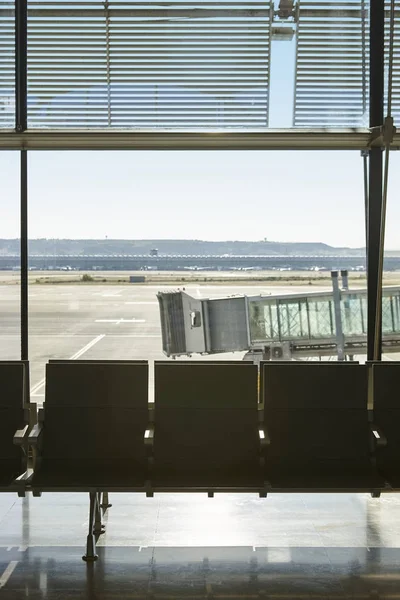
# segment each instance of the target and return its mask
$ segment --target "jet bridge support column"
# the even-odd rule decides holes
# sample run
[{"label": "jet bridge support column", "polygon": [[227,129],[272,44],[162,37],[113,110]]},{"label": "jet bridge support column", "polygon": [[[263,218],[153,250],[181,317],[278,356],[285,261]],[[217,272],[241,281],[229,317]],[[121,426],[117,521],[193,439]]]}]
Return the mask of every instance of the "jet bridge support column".
[{"label": "jet bridge support column", "polygon": [[345,361],[344,348],[344,339],[342,323],[341,310],[341,296],[339,286],[338,275],[338,271],[332,271],[331,273],[333,292],[333,298],[335,318],[336,333],[337,345],[337,353],[338,361]]}]

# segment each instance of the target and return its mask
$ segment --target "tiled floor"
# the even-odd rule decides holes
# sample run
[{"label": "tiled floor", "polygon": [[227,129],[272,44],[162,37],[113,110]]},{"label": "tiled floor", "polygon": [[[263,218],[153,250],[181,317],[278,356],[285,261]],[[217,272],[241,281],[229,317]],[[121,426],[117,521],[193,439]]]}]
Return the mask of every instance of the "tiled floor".
[{"label": "tiled floor", "polygon": [[105,515],[106,533],[100,537],[98,548],[99,560],[91,565],[82,561],[87,530],[88,499],[82,494],[45,494],[40,498],[29,497],[22,499],[4,493],[0,497],[0,597],[7,600],[38,599],[54,600],[86,598],[104,600],[150,598],[170,599],[299,598],[400,598],[400,496],[388,495],[373,499],[366,495],[278,495],[262,499],[249,495],[220,495],[211,500],[202,495],[159,495],[152,499],[130,494],[115,494],[110,498],[114,505]]}]

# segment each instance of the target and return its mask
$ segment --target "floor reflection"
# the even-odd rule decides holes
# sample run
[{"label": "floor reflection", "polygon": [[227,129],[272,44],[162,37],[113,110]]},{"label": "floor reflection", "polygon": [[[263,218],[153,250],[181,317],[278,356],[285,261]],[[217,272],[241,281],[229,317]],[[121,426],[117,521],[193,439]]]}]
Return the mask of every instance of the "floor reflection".
[{"label": "floor reflection", "polygon": [[0,572],[4,573],[11,564],[16,566],[0,593],[8,600],[27,598],[45,598],[51,600],[69,598],[107,599],[172,598],[182,599],[209,598],[221,599],[250,598],[400,598],[400,548],[321,548],[186,547],[161,547],[143,548],[123,547],[99,548],[99,562],[86,565],[79,560],[80,547],[54,547],[6,548],[0,549]]},{"label": "floor reflection", "polygon": [[45,494],[40,498],[27,497],[23,499],[4,494],[0,498],[0,600],[38,599],[42,600],[195,599],[277,599],[318,598],[322,600],[339,598],[354,599],[400,598],[400,497],[392,493],[373,500],[367,494],[283,495],[260,499],[244,495],[221,495],[212,500],[199,495],[159,495],[152,499],[130,494],[115,494],[112,498],[113,507],[104,514],[106,533],[100,537],[97,549],[99,560],[94,564],[86,564],[81,560],[86,536],[88,509],[88,496],[81,494]]}]

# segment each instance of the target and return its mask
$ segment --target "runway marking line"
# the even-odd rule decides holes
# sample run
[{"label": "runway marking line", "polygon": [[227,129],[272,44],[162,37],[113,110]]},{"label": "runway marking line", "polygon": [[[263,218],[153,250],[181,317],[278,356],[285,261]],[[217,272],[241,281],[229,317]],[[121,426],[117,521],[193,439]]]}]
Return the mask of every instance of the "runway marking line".
[{"label": "runway marking line", "polygon": [[10,561],[10,562],[3,573],[0,577],[0,589],[5,586],[15,569],[18,564],[19,561]]},{"label": "runway marking line", "polygon": [[138,319],[132,318],[134,319],[127,319],[121,318],[119,319],[96,319],[95,322],[98,323],[113,323],[116,325],[118,325],[122,323],[143,323],[147,322],[143,319]]},{"label": "runway marking line", "polygon": [[[95,338],[81,349],[70,357],[68,360],[76,360],[82,356],[86,352],[105,337],[105,334],[101,334]],[[45,385],[45,377],[41,381],[31,388],[30,392],[31,396],[35,396],[40,389]]]},{"label": "runway marking line", "polygon": [[114,293],[102,293],[101,296],[106,298],[109,297],[119,297],[121,296],[121,292],[118,292]]},{"label": "runway marking line", "polygon": [[127,305],[158,305],[158,302],[156,301],[128,301],[124,303]]},{"label": "runway marking line", "polygon": [[158,334],[159,335],[151,334],[110,334],[106,337],[111,338],[119,339],[122,338],[156,338],[161,339],[162,336]]}]

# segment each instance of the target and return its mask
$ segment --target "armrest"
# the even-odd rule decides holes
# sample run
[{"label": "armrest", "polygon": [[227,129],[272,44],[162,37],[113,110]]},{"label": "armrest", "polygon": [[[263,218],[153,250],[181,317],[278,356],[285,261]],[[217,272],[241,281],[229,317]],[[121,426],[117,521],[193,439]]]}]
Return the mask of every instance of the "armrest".
[{"label": "armrest", "polygon": [[23,429],[20,429],[16,431],[14,435],[13,442],[16,445],[23,445],[27,440],[27,434],[29,430],[30,425],[26,425]]},{"label": "armrest", "polygon": [[35,445],[38,443],[40,435],[42,434],[43,430],[43,424],[40,422],[33,426],[33,427],[29,434],[28,441],[29,444]]},{"label": "armrest", "polygon": [[375,444],[378,447],[383,447],[387,445],[387,438],[379,427],[373,423],[370,423],[371,433],[372,433]]},{"label": "armrest", "polygon": [[154,427],[153,425],[146,429],[144,436],[144,440],[145,446],[152,446],[154,442]]},{"label": "armrest", "polygon": [[258,431],[259,435],[259,439],[262,450],[263,449],[270,445],[271,442],[269,436],[268,432],[264,425],[263,427],[259,426],[259,430]]}]

